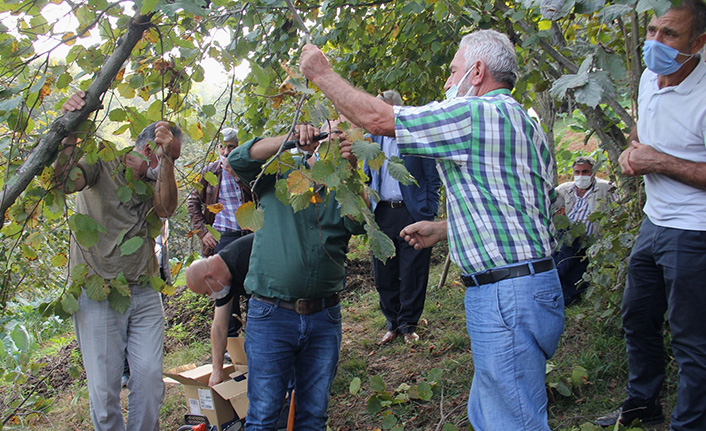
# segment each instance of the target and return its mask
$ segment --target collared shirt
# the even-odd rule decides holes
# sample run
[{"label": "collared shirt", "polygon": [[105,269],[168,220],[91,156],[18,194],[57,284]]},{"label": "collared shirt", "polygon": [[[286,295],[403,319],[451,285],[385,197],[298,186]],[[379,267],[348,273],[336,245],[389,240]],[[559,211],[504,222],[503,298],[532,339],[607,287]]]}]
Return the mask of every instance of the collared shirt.
[{"label": "collared shirt", "polygon": [[[157,234],[161,225],[160,219],[151,211],[153,207],[153,191],[154,181],[145,179],[145,192],[140,194],[134,192],[127,201],[123,202],[119,197],[119,189],[128,186],[124,163],[119,159],[108,162],[99,159],[91,164],[84,158],[77,163],[84,175],[86,187],[76,194],[76,213],[88,215],[105,230],[97,233],[97,243],[90,248],[86,248],[73,239],[70,243],[70,259],[72,272],[77,265],[84,264],[88,266],[89,275],[95,274],[107,280],[115,279],[122,273],[130,284],[138,283],[141,275],[154,276],[158,274],[159,268],[154,251],[154,241],[153,236]],[[142,241],[137,250],[124,256],[121,247],[125,242],[139,237]]]},{"label": "collared shirt", "polygon": [[[646,69],[641,77],[638,101],[639,118],[637,123],[638,141],[650,146],[663,153],[683,159],[702,163],[706,163],[706,64],[701,58],[697,66],[679,85],[658,89],[658,75]],[[647,199],[644,210],[651,222],[658,226],[688,230],[706,231],[706,192],[662,174],[652,173],[644,176]]]},{"label": "collared shirt", "polygon": [[551,255],[553,230],[550,214],[550,203],[556,196],[553,186],[554,167],[546,136],[540,127],[512,97],[509,90],[499,89],[480,97],[456,98],[419,107],[394,106],[397,142],[401,153],[436,158],[446,187],[450,253],[464,273],[468,274],[495,267]]},{"label": "collared shirt", "polygon": [[[245,283],[247,293],[289,301],[302,298],[313,299],[327,297],[343,289],[345,274],[345,263],[348,241],[351,235],[365,233],[362,226],[346,217],[341,217],[340,207],[333,192],[321,191],[323,203],[311,204],[306,208],[295,213],[290,205],[285,206],[275,195],[275,181],[288,176],[287,172],[280,177],[273,175],[263,176],[253,192],[257,194],[260,207],[265,215],[263,227],[255,233],[249,269]],[[260,173],[263,162],[249,158],[250,148],[258,139],[256,138],[241,145],[229,154],[229,163],[237,175],[248,184]]]},{"label": "collared shirt", "polygon": [[[399,182],[390,175],[388,167],[389,163],[388,160],[385,160],[380,170],[380,178],[381,180],[379,193],[381,201],[400,201],[404,199],[401,191]],[[395,139],[390,137],[382,137],[382,143],[381,148],[387,157],[389,159],[395,156],[399,157],[399,151]]]},{"label": "collared shirt", "polygon": [[215,215],[213,226],[217,231],[222,232],[236,231],[241,230],[236,220],[235,213],[238,208],[243,204],[243,193],[236,181],[226,170],[223,170],[220,181],[218,202],[223,205],[223,209]]}]

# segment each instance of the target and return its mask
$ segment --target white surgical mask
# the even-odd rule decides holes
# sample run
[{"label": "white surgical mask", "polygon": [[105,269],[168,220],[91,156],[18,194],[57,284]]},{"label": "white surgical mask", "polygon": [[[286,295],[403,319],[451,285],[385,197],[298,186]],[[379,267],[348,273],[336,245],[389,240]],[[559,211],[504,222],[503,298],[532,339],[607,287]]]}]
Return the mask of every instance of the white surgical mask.
[{"label": "white surgical mask", "polygon": [[215,279],[217,283],[221,285],[222,289],[222,290],[218,291],[214,291],[211,286],[208,280],[208,278],[207,278],[203,281],[205,281],[208,287],[211,291],[211,295],[209,296],[212,300],[216,300],[221,299],[227,296],[230,290],[230,286],[227,286],[221,283],[219,280]]},{"label": "white surgical mask", "polygon": [[580,189],[584,190],[588,189],[591,185],[593,181],[593,180],[592,176],[588,176],[576,175],[574,177],[574,182],[576,186]]},{"label": "white surgical mask", "polygon": [[454,84],[447,90],[445,95],[446,99],[452,99],[458,97],[464,97],[471,93],[474,87],[472,84],[469,89],[463,96],[458,96],[459,86],[466,78],[475,67],[475,64],[466,72],[458,83],[459,84]]}]

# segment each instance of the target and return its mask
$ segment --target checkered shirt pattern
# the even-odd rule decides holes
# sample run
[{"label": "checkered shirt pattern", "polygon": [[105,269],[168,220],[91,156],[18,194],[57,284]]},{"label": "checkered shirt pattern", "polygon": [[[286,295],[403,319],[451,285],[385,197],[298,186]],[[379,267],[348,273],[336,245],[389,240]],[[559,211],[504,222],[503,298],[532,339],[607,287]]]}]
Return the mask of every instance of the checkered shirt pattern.
[{"label": "checkered shirt pattern", "polygon": [[236,231],[241,230],[236,220],[235,213],[237,209],[243,202],[243,194],[240,187],[232,176],[223,169],[220,182],[218,202],[224,206],[223,210],[216,214],[214,221],[213,227],[220,232],[229,231]]},{"label": "checkered shirt pattern", "polygon": [[502,89],[490,92],[481,97],[456,98],[419,107],[395,106],[396,137],[401,153],[438,159],[438,166],[447,191],[447,207],[449,231],[449,245],[452,258],[466,275],[496,267],[551,255],[553,235],[550,206],[556,195],[553,185],[554,167],[546,135],[512,96],[509,90]]}]

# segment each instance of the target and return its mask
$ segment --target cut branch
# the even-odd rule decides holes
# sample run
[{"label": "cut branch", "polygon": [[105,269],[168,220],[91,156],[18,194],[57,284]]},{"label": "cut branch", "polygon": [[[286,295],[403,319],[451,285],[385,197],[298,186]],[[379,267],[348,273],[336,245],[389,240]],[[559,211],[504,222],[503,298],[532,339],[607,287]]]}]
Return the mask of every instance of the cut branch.
[{"label": "cut branch", "polygon": [[84,108],[79,111],[67,112],[53,122],[48,133],[32,151],[13,177],[3,186],[0,201],[0,225],[4,223],[6,211],[27,187],[35,176],[54,160],[62,140],[78,127],[93,112],[100,108],[103,94],[108,90],[124,63],[130,56],[133,49],[140,40],[144,31],[151,26],[150,22],[153,14],[135,16],[129,24],[126,33],[119,42],[116,49],[96,75],[92,83],[86,91]]}]

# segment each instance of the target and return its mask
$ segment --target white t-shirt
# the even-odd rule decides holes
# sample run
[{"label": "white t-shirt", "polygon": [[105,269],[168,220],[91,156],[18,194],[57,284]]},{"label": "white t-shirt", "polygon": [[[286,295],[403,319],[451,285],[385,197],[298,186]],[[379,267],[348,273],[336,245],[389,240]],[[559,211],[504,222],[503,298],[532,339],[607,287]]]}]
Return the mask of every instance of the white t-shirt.
[{"label": "white t-shirt", "polygon": [[[638,138],[639,142],[649,145],[661,152],[686,160],[706,163],[706,63],[699,58],[699,64],[684,81],[677,86],[659,89],[656,74],[646,68],[641,78],[638,101],[639,117],[637,124]],[[649,174],[644,176],[647,199],[644,211],[651,221],[658,226],[688,230],[706,231],[706,192],[685,184],[661,174]]]}]

